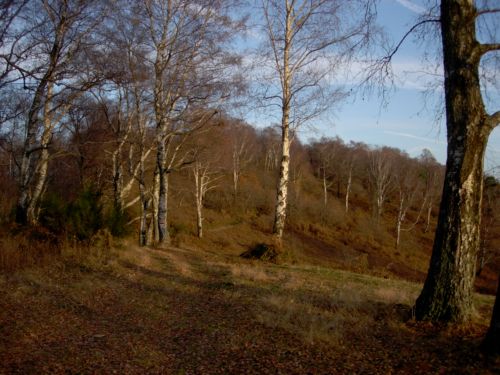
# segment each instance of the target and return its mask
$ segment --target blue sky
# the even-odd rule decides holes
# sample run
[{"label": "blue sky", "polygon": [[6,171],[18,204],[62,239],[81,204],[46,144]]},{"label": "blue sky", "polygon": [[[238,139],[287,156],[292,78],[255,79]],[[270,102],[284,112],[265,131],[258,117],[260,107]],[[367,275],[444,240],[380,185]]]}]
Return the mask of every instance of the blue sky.
[{"label": "blue sky", "polygon": [[[365,101],[357,100],[343,106],[338,114],[333,129],[321,128],[323,135],[336,135],[347,141],[351,140],[360,141],[374,145],[387,145],[405,150],[412,156],[418,156],[424,148],[428,148],[442,164],[446,159],[446,130],[444,121],[435,122],[436,114],[432,101],[425,102],[421,88],[412,87],[412,81],[425,79],[425,76],[411,72],[412,69],[418,69],[424,50],[420,47],[410,37],[393,62],[397,65],[401,63],[415,67],[409,69],[409,73],[401,75],[401,81],[409,83],[401,85],[390,98],[390,102],[386,108],[380,108],[380,100],[375,97]],[[390,34],[391,38],[398,39],[409,29],[414,21],[422,2],[405,0],[383,0],[379,9],[380,21],[387,29]],[[486,168],[491,169],[500,164],[500,135],[497,129],[491,136],[486,157]],[[425,109],[426,105],[431,108]]]},{"label": "blue sky", "polygon": [[[345,102],[333,114],[329,114],[329,120],[322,119],[316,122],[313,131],[309,128],[302,128],[300,136],[304,140],[314,137],[329,136],[338,136],[346,142],[353,141],[362,142],[375,146],[385,145],[402,149],[412,156],[418,156],[425,147],[432,152],[439,162],[446,163],[446,129],[443,121],[436,121],[435,105],[432,100],[424,101],[421,82],[427,82],[433,79],[432,75],[423,74],[422,56],[426,52],[423,47],[418,45],[413,38],[408,38],[393,60],[394,70],[397,74],[396,90],[390,95],[388,106],[381,106],[381,99],[375,95],[364,98],[360,95]],[[386,30],[390,38],[395,41],[399,40],[414,23],[419,11],[423,10],[423,0],[381,0],[378,10],[380,22]],[[486,168],[493,173],[492,169],[500,164],[500,133],[497,129],[491,136],[486,157]]]}]

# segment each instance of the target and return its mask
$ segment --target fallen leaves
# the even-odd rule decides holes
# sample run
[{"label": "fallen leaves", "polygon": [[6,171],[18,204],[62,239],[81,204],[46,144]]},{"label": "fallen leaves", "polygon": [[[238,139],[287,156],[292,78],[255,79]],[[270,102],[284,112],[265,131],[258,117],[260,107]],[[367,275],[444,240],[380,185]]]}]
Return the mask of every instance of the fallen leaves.
[{"label": "fallen leaves", "polygon": [[[385,373],[493,373],[499,369],[498,364],[483,361],[476,348],[486,327],[476,326],[453,330],[424,323],[404,322],[409,307],[397,302],[407,296],[391,293],[392,303],[379,302],[385,295],[373,289],[372,296],[353,292],[361,285],[366,289],[366,282],[358,274],[341,284],[327,273],[315,272],[302,273],[294,268],[257,265],[257,271],[249,271],[253,264],[211,254],[172,248],[169,252],[135,248],[139,262],[117,260],[105,269],[73,266],[59,271],[41,272],[2,281],[0,287],[0,373],[135,373],[214,374],[219,373],[264,374]],[[321,323],[324,317],[339,322],[333,329],[342,331],[341,340],[328,340],[330,325]],[[309,332],[310,338],[301,333],[312,329],[325,332]],[[272,276],[254,277],[255,272]]]}]

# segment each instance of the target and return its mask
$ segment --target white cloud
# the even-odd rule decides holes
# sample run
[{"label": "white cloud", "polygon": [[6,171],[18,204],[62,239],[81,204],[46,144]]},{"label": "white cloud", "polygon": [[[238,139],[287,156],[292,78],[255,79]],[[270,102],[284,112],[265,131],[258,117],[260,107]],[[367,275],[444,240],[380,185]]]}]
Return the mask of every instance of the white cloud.
[{"label": "white cloud", "polygon": [[[405,59],[397,57],[392,62],[390,68],[393,74],[393,83],[395,88],[402,89],[409,89],[423,91],[433,88],[439,87],[443,78],[442,65],[433,67],[426,63],[421,62],[416,59]],[[358,84],[360,79],[365,75],[366,71],[371,69],[371,62],[359,62],[352,62],[349,66],[342,67],[342,71],[338,72],[336,76],[333,75],[329,78],[333,84],[355,85]]]},{"label": "white cloud", "polygon": [[429,138],[418,136],[408,133],[392,131],[384,131],[382,132],[386,134],[393,135],[414,139],[430,143],[437,144],[444,144],[446,143],[435,138]]},{"label": "white cloud", "polygon": [[425,12],[425,8],[409,0],[394,0],[398,3],[409,10],[417,14],[422,14]]}]

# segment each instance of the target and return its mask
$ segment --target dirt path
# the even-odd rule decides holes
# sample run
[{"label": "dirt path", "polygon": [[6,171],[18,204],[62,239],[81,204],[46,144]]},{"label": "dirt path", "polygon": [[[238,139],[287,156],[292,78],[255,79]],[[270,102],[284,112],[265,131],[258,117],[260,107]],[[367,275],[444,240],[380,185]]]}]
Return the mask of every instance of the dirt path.
[{"label": "dirt path", "polygon": [[403,303],[412,292],[411,285],[394,286],[386,281],[366,287],[366,278],[319,270],[261,265],[201,252],[178,249],[154,250],[129,248],[107,264],[65,264],[64,268],[27,272],[0,281],[0,373],[106,373],[239,374],[426,373],[496,373],[500,368],[482,359],[476,348],[485,327],[478,326],[457,335],[431,327],[403,322],[408,310]]}]

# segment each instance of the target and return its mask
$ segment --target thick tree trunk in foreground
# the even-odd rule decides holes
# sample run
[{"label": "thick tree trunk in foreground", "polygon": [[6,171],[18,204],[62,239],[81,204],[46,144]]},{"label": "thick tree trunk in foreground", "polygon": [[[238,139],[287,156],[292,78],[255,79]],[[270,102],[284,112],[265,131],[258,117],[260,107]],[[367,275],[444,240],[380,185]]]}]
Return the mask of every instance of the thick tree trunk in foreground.
[{"label": "thick tree trunk in foreground", "polygon": [[479,77],[479,62],[484,51],[476,39],[475,21],[476,11],[470,0],[443,0],[441,4],[441,24],[444,60],[445,88],[448,147],[445,179],[440,210],[428,275],[422,291],[416,302],[416,319],[421,320],[465,322],[470,318],[473,308],[472,297],[476,266],[476,259],[479,246],[479,234],[483,181],[483,160],[488,137],[494,125],[494,116],[487,116],[481,95]]},{"label": "thick tree trunk in foreground", "polygon": [[497,290],[496,298],[494,306],[493,311],[490,327],[484,340],[482,344],[482,349],[484,353],[495,355],[500,355],[500,276],[499,278],[499,284]]}]

